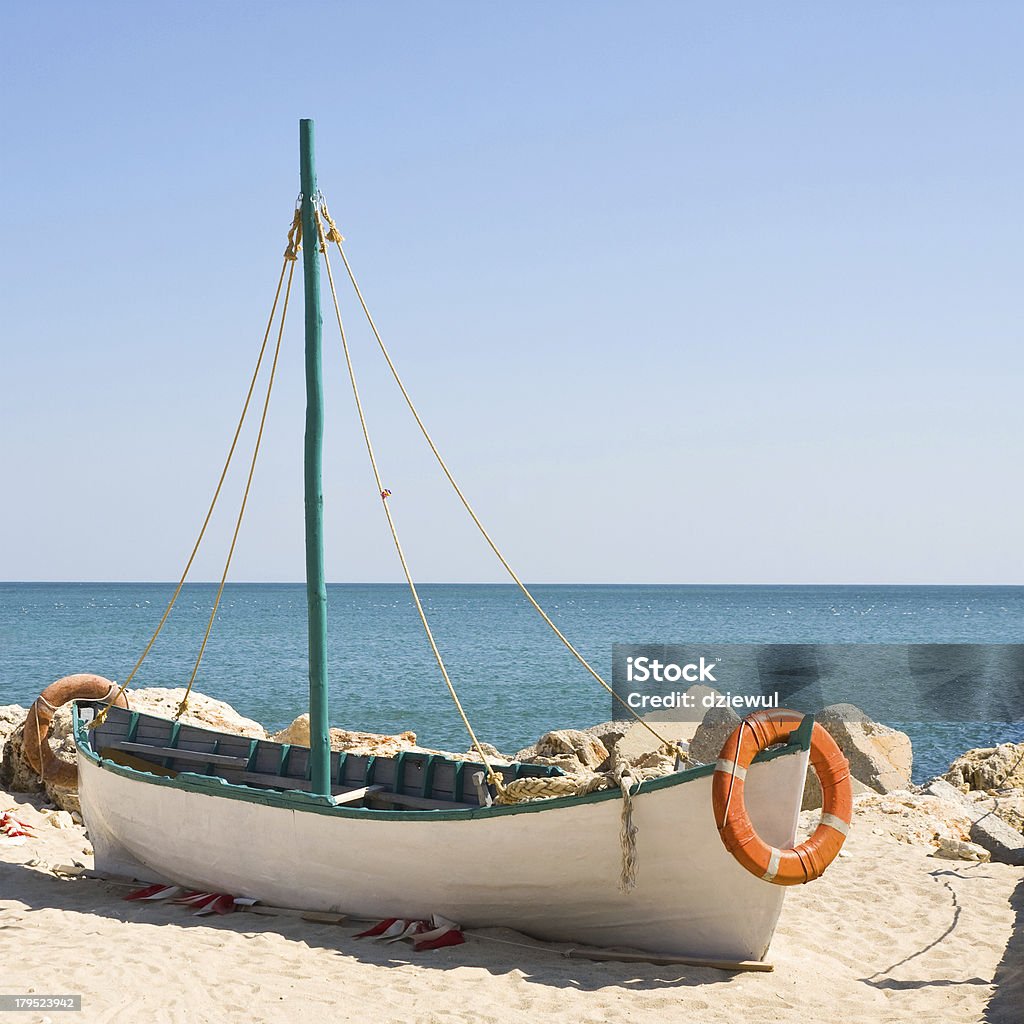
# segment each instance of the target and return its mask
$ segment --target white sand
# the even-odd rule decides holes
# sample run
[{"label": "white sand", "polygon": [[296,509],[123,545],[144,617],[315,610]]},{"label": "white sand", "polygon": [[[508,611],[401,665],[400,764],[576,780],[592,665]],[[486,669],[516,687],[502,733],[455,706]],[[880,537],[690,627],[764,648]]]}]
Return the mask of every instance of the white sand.
[{"label": "white sand", "polygon": [[352,937],[363,926],[314,924],[295,919],[244,914],[198,918],[179,905],[123,902],[124,888],[99,880],[58,878],[49,867],[77,860],[91,867],[82,828],[55,829],[23,798],[0,793],[0,810],[11,809],[38,829],[38,837],[21,846],[0,846],[0,993],[83,994],[84,1013],[4,1013],[3,1021],[136,1022],[364,1021],[369,1022],[550,1022],[556,1024],[615,1021],[774,1022],[916,1022],[1018,1024],[1024,1020],[1024,871],[1002,865],[939,860],[928,856],[928,848],[897,843],[888,832],[891,821],[874,809],[858,813],[846,851],[822,880],[790,891],[769,957],[775,973],[731,974],[700,968],[589,962],[564,958],[560,947],[538,944],[508,931],[472,933],[462,946],[417,954],[406,944],[385,945]]}]

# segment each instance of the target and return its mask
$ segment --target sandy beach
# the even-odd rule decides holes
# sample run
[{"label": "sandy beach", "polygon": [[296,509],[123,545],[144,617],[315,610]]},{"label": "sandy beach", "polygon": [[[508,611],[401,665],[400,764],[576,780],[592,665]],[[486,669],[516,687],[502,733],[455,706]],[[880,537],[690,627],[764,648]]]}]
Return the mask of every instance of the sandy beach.
[{"label": "sandy beach", "polygon": [[54,873],[62,865],[93,865],[81,825],[53,826],[41,798],[0,792],[0,810],[10,810],[35,833],[22,845],[0,845],[0,994],[82,994],[82,1014],[11,1012],[5,1020],[289,1022],[300,1018],[352,1021],[493,1022],[519,1021],[574,1022],[693,1020],[799,1022],[833,1020],[864,1022],[940,1021],[944,1024],[1018,1024],[1024,1016],[1024,870],[1006,865],[938,859],[930,844],[904,841],[929,830],[932,804],[910,794],[860,798],[848,846],[822,880],[790,891],[769,956],[774,972],[733,974],[705,968],[593,962],[566,958],[566,946],[543,944],[504,930],[469,932],[463,945],[418,954],[406,943],[385,944],[353,936],[366,925],[348,921],[338,925],[240,913],[196,918],[185,906],[124,901],[125,884]]}]

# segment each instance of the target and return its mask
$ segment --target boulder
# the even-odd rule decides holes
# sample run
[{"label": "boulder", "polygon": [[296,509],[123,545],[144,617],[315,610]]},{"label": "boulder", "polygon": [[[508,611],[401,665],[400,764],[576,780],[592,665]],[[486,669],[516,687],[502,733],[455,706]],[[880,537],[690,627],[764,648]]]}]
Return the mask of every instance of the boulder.
[{"label": "boulder", "polygon": [[[331,750],[379,756],[392,756],[401,751],[419,749],[416,744],[416,734],[410,731],[395,735],[368,733],[331,728],[329,732]],[[269,737],[276,742],[296,744],[302,746],[309,746],[310,736],[310,723],[308,714],[302,714],[285,728]]]},{"label": "boulder", "polygon": [[886,794],[870,793],[854,798],[854,828],[873,830],[878,827],[876,834],[888,834],[899,842],[913,845],[938,846],[942,838],[965,843],[971,839],[972,820],[961,801],[952,802],[933,796],[912,793],[908,791],[896,791]]},{"label": "boulder", "polygon": [[934,796],[952,803],[963,805],[969,814],[973,806],[965,797],[963,793],[941,777],[937,777],[924,784],[920,789],[923,794]]},{"label": "boulder", "polygon": [[947,800],[958,800],[972,817],[972,821],[977,821],[987,815],[992,815],[999,818],[1017,832],[1024,834],[1024,788],[1001,788],[997,790],[966,790],[953,785],[945,778],[939,777],[931,780],[922,787],[922,792],[941,797]]},{"label": "boulder", "polygon": [[[491,761],[506,761],[505,756],[495,747],[491,744],[480,740],[479,745],[483,753]],[[480,752],[475,748],[471,748],[463,754],[458,756],[463,759],[480,760]]]},{"label": "boulder", "polygon": [[[813,767],[809,766],[800,810],[813,810],[821,807],[823,802],[820,784]],[[855,778],[851,777],[852,796],[856,797],[877,792]]]},{"label": "boulder", "polygon": [[689,758],[691,762],[709,764],[717,761],[724,743],[741,722],[740,716],[730,708],[712,708],[706,712],[689,745]]},{"label": "boulder", "polygon": [[[13,792],[44,793],[60,810],[80,814],[81,808],[76,789],[43,784],[23,756],[23,724],[28,710],[10,706],[0,709],[0,736],[4,735],[6,723],[18,718],[17,725],[7,736],[0,765],[0,785]],[[180,720],[187,723],[257,738],[266,738],[266,732],[260,724],[242,716],[227,703],[193,691],[189,698],[188,708]],[[185,693],[185,688],[145,688],[128,690],[127,695],[132,709],[173,717]],[[54,715],[49,732],[48,741],[56,757],[70,764],[75,764],[76,754],[72,730],[71,706],[58,708]]]},{"label": "boulder", "polygon": [[559,730],[546,733],[538,741],[536,745],[537,756],[557,757],[574,756],[585,769],[596,770],[607,760],[609,752],[600,739],[580,730]]},{"label": "boulder", "polygon": [[73,827],[74,821],[71,813],[65,810],[56,810],[45,814],[45,818],[52,827],[59,829],[65,829]]},{"label": "boulder", "polygon": [[0,762],[0,787],[12,792],[21,793],[40,793],[44,788],[37,775],[24,758],[22,753],[24,716],[16,727],[6,735],[6,741],[3,745],[3,756]]},{"label": "boulder", "polygon": [[[228,703],[194,691],[189,695],[187,708],[180,720],[185,723],[259,739],[267,739],[267,733],[262,725],[241,715]],[[138,689],[130,689],[127,693],[131,709],[173,718],[185,694],[185,688],[167,688],[150,687]]]},{"label": "boulder", "polygon": [[1014,791],[1013,795],[991,797],[986,802],[986,809],[991,811],[1018,832],[1024,834],[1024,792],[1018,789]]},{"label": "boulder", "polygon": [[582,731],[599,739],[610,752],[618,741],[629,731],[631,725],[630,721],[613,720],[590,727]]},{"label": "boulder", "polygon": [[938,836],[938,847],[931,856],[949,859],[984,862],[991,860],[989,851],[975,843],[958,840],[943,836]]},{"label": "boulder", "polygon": [[[699,711],[691,712],[691,720],[683,717],[684,712],[665,710],[644,714],[641,721],[633,721],[619,739],[613,744],[616,761],[631,763],[650,753],[668,754],[666,743],[670,746],[680,742],[685,748],[697,730],[697,719],[701,715]],[[659,736],[667,742],[662,743]],[[700,687],[702,691],[708,688]]]},{"label": "boulder", "polygon": [[27,716],[28,709],[17,705],[0,706],[0,761],[2,761],[5,747],[11,734],[23,725]]},{"label": "boulder", "polygon": [[521,762],[555,766],[572,775],[596,771],[609,759],[609,752],[600,739],[588,732],[577,730],[558,730],[544,734],[536,743],[516,753],[513,760]]},{"label": "boulder", "polygon": [[1020,787],[1024,786],[1024,743],[1005,743],[996,747],[971,749],[955,760],[944,777],[949,784],[962,791]]},{"label": "boulder", "polygon": [[[871,792],[884,793],[904,789],[909,785],[912,763],[912,748],[910,739],[906,734],[872,721],[859,709],[852,705],[841,704],[825,707],[815,719],[831,734],[850,763],[854,796]],[[698,763],[712,763],[717,760],[722,746],[741,721],[740,716],[730,708],[713,708],[706,713],[689,746],[689,760]],[[802,802],[803,811],[821,807],[822,799],[820,785],[814,771],[809,770]]]},{"label": "boulder", "polygon": [[970,831],[971,840],[989,851],[993,861],[1020,867],[1024,865],[1024,836],[991,812],[973,822]]},{"label": "boulder", "polygon": [[856,706],[839,704],[826,707],[816,716],[816,720],[829,732],[849,761],[852,777],[877,792],[885,793],[906,789],[910,782],[913,757],[910,738],[906,734],[872,721]]}]

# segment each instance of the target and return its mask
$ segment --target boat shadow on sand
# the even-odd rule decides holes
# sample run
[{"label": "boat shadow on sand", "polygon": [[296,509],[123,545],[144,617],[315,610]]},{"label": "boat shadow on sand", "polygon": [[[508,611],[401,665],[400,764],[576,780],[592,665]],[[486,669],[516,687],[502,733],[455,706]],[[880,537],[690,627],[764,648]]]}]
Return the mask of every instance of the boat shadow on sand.
[{"label": "boat shadow on sand", "polygon": [[[531,983],[586,992],[615,986],[631,992],[728,984],[738,972],[709,968],[639,962],[595,961],[568,956],[573,945],[544,943],[512,930],[500,928],[467,931],[465,944],[418,953],[406,942],[388,943],[355,937],[368,923],[349,919],[339,924],[327,924],[286,916],[264,916],[242,912],[196,917],[189,907],[163,902],[125,901],[124,896],[138,884],[59,875],[41,866],[0,861],[0,912],[8,921],[3,930],[18,930],[34,927],[33,914],[45,911],[105,918],[119,923],[166,926],[212,933],[224,955],[231,955],[218,940],[228,932],[244,938],[267,934],[309,949],[311,956],[332,955],[390,968],[409,965],[446,972],[457,968],[477,968],[497,977],[515,972]],[[239,957],[249,952],[240,946]]]},{"label": "boat shadow on sand", "polygon": [[1015,915],[1012,934],[996,971],[994,980],[996,988],[987,1006],[983,1020],[987,1024],[1017,1024],[1021,1020],[1024,1004],[1024,881],[1020,881],[1009,901]]}]

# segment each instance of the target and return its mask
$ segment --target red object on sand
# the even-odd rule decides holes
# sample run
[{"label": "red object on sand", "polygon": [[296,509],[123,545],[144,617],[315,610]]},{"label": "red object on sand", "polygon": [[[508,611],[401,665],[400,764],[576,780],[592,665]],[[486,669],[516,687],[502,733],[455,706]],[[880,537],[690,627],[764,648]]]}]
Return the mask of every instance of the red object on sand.
[{"label": "red object on sand", "polygon": [[34,837],[30,827],[22,822],[9,812],[2,812],[0,815],[0,833],[10,837],[17,837],[21,836]]},{"label": "red object on sand", "polygon": [[126,894],[124,900],[162,900],[171,899],[173,904],[193,907],[196,911],[195,916],[202,916],[210,913],[225,914],[232,913],[235,908],[235,897],[226,894],[192,891],[182,892],[181,886],[159,884],[155,884]]},{"label": "red object on sand", "polygon": [[378,938],[388,942],[396,942],[406,938],[412,940],[415,951],[421,952],[465,943],[465,936],[455,923],[436,915],[428,921],[424,920],[389,918],[354,936],[358,938],[369,937]]},{"label": "red object on sand", "polygon": [[396,918],[391,918],[382,921],[370,928],[354,936],[355,938],[372,937],[376,937],[381,935],[389,928],[399,920]]}]

